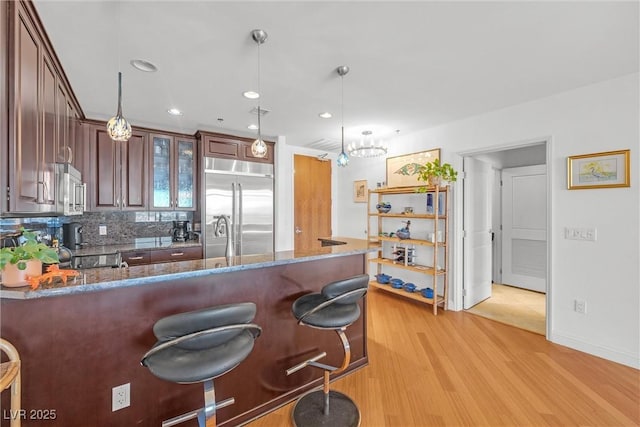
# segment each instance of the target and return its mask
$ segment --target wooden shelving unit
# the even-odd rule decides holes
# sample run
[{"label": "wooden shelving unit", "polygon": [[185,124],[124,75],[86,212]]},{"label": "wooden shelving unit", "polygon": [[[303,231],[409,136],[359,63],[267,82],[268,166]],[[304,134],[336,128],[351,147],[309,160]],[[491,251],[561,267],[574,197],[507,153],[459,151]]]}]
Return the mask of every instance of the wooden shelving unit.
[{"label": "wooden shelving unit", "polygon": [[[434,315],[437,315],[437,309],[439,305],[446,310],[448,295],[448,267],[449,235],[448,214],[450,203],[450,186],[443,187],[427,187],[426,193],[417,192],[420,187],[408,187],[370,190],[368,196],[368,233],[370,241],[380,243],[377,257],[369,259],[369,263],[376,264],[377,275],[395,269],[404,270],[425,275],[426,281],[430,283],[434,298],[425,298],[421,292],[408,292],[403,289],[395,289],[389,284],[381,284],[376,281],[369,282],[372,287],[423,303],[432,305]],[[388,236],[383,230],[386,220],[399,218],[413,221],[410,228],[412,235],[414,230],[427,231],[431,239],[401,239],[395,236]],[[391,202],[392,196],[398,195],[410,196],[420,201],[423,207],[416,209],[411,213],[397,212],[398,208],[392,203],[392,211],[385,213],[377,212],[376,205],[380,203],[383,196],[387,202]],[[422,249],[432,252],[432,257],[419,256],[420,260],[429,258],[431,265],[421,265],[408,262],[408,251],[410,247],[414,252]],[[406,260],[402,261],[383,257],[385,245],[393,245],[396,249],[403,246]],[[427,210],[427,196],[431,193],[433,212],[416,212],[416,210]],[[438,205],[444,201],[444,208]]]}]

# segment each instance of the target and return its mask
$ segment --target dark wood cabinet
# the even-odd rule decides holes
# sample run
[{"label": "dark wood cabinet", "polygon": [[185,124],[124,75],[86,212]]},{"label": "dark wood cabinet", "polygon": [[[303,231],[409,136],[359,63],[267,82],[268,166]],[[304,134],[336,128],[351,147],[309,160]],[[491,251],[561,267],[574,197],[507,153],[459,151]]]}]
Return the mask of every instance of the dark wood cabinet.
[{"label": "dark wood cabinet", "polygon": [[133,252],[125,252],[121,254],[122,261],[127,263],[129,266],[150,264],[150,255],[149,251],[135,251]]},{"label": "dark wood cabinet", "polygon": [[149,209],[154,210],[195,210],[197,205],[196,176],[196,140],[188,137],[150,134],[150,170]]},{"label": "dark wood cabinet", "polygon": [[[0,169],[4,171],[8,171],[8,151],[9,147],[8,140],[8,87],[6,78],[0,78]],[[5,1],[0,4],[0,70],[8,70],[8,7]],[[8,210],[7,198],[8,180],[8,172],[0,173],[0,216]]]},{"label": "dark wood cabinet", "polygon": [[196,246],[192,247],[187,247],[171,249],[155,250],[150,252],[150,263],[160,263],[181,261],[190,260],[202,259],[203,254],[203,250],[201,246]]},{"label": "dark wood cabinet", "polygon": [[95,211],[104,210],[144,210],[147,206],[147,133],[134,130],[131,138],[126,142],[115,142],[109,137],[105,126],[91,125],[89,131],[89,165],[86,169],[90,171],[89,181],[91,210]]},{"label": "dark wood cabinet", "polygon": [[193,246],[191,247],[185,247],[166,249],[154,249],[125,252],[121,253],[122,261],[127,262],[128,266],[172,262],[203,259],[203,250],[202,246]]},{"label": "dark wood cabinet", "polygon": [[71,131],[72,122],[68,119],[70,106],[81,118],[80,110],[74,97],[69,96],[70,91],[54,52],[30,2],[2,2],[3,13],[9,27],[1,27],[7,49],[2,49],[8,72],[8,86],[3,89],[3,101],[7,99],[8,119],[2,130],[7,132],[8,145],[6,157],[9,189],[7,210],[16,213],[41,213],[54,212],[57,208],[55,163],[66,159],[59,156],[61,147],[66,151],[69,144],[76,144],[69,138],[75,138],[77,133]]},{"label": "dark wood cabinet", "polygon": [[274,160],[274,151],[275,143],[270,141],[265,141],[267,145],[267,155],[263,158],[254,157],[251,151],[251,145],[255,139],[215,133],[199,132],[196,135],[200,141],[203,156],[234,159],[248,161],[273,164]]}]

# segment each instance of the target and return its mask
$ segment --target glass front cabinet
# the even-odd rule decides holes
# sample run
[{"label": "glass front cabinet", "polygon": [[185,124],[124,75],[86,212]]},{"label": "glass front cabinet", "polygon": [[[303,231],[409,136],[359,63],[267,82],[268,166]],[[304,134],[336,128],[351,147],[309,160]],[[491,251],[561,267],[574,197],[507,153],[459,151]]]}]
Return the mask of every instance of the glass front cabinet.
[{"label": "glass front cabinet", "polygon": [[196,139],[163,135],[152,135],[151,140],[152,144],[151,161],[152,178],[151,183],[152,187],[150,192],[151,198],[150,205],[151,209],[160,210],[195,210],[196,203],[195,174],[196,170],[195,163]]}]

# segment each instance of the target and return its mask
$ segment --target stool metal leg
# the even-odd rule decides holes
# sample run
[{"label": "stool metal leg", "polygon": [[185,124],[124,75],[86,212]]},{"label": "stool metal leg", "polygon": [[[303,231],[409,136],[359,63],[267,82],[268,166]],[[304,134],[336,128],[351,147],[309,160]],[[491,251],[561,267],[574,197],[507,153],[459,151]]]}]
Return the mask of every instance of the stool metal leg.
[{"label": "stool metal leg", "polygon": [[215,401],[215,391],[212,379],[203,383],[204,387],[204,396],[205,404],[204,408],[192,411],[175,417],[168,420],[163,421],[162,427],[171,427],[186,421],[197,418],[199,427],[216,427],[216,410],[230,405],[235,403],[234,398],[229,398],[217,403]]}]

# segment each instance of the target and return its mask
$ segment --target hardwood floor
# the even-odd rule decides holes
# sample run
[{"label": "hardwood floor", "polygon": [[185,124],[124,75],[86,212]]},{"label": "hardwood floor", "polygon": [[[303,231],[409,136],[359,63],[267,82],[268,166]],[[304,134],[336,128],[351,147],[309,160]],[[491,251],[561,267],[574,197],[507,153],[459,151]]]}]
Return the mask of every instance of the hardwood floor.
[{"label": "hardwood floor", "polygon": [[[445,312],[433,317],[430,307],[372,289],[368,295],[369,366],[332,383],[332,388],[352,396],[362,412],[362,427],[373,426],[405,427],[418,426],[640,426],[640,371],[548,342],[543,336],[464,312]],[[248,424],[253,427],[289,426],[292,403]]]}]

